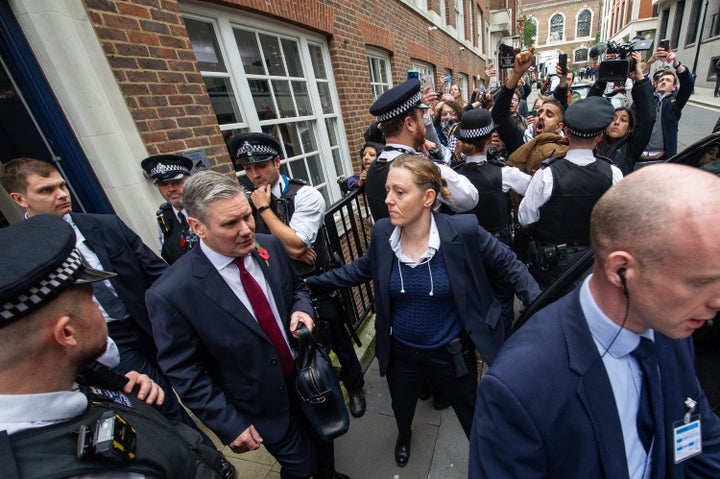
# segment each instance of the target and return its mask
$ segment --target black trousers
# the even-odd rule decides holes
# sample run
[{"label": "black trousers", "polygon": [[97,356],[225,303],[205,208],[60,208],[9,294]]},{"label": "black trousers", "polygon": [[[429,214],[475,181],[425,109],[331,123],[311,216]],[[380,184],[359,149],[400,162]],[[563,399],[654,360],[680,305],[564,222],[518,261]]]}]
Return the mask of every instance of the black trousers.
[{"label": "black trousers", "polygon": [[364,385],[364,379],[362,369],[354,349],[351,338],[345,326],[343,318],[343,312],[338,305],[339,297],[332,297],[328,294],[318,295],[318,312],[320,321],[326,321],[329,329],[331,349],[335,352],[341,365],[340,379],[343,383],[347,391],[356,391],[362,389]]},{"label": "black trousers", "polygon": [[466,356],[469,373],[457,378],[451,356],[444,347],[432,350],[412,348],[394,340],[391,346],[391,355],[387,372],[387,379],[400,440],[407,441],[410,437],[413,418],[420,391],[428,379],[434,389],[442,390],[447,396],[456,414],[465,433],[469,437],[473,417],[477,384],[477,373],[474,349],[467,340],[463,352]]},{"label": "black trousers", "polygon": [[547,266],[532,264],[529,267],[529,271],[542,289],[546,289],[551,284],[553,280],[561,274],[568,268],[583,254],[587,251],[588,247],[586,246],[581,246],[579,247],[569,247],[566,258],[558,261],[556,264]]}]

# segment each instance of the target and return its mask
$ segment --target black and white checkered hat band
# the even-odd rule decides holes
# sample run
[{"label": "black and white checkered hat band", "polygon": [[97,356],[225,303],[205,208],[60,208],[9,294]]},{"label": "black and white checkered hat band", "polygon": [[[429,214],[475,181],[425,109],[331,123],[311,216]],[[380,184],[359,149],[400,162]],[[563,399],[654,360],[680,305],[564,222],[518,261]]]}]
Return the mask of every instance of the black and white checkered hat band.
[{"label": "black and white checkered hat band", "polygon": [[40,306],[44,304],[64,290],[70,284],[74,283],[75,279],[83,270],[83,258],[79,250],[74,249],[66,260],[44,280],[28,289],[29,290],[19,296],[15,301],[4,303],[0,309],[0,326],[8,324],[16,319],[29,313]]},{"label": "black and white checkered hat band", "polygon": [[255,155],[262,156],[266,156],[270,155],[274,157],[279,155],[278,151],[271,147],[266,145],[252,145],[247,141],[237,150],[237,158],[240,159],[244,157],[249,157]]},{"label": "black and white checkered hat band", "polygon": [[572,129],[568,127],[568,131],[574,136],[582,138],[591,138],[596,136],[604,132],[604,129],[592,132],[583,132]]},{"label": "black and white checkered hat band", "polygon": [[455,134],[456,137],[461,138],[470,139],[483,137],[489,135],[495,129],[495,125],[491,122],[490,124],[482,128],[474,129],[468,129],[466,130],[459,128]]},{"label": "black and white checkered hat band", "polygon": [[173,174],[173,173],[180,174],[188,174],[190,173],[188,169],[180,165],[176,164],[167,164],[159,163],[149,171],[151,176]]},{"label": "black and white checkered hat band", "polygon": [[413,95],[400,105],[396,107],[389,111],[377,116],[377,121],[380,122],[386,121],[395,117],[399,116],[417,106],[422,102],[422,92],[418,91],[417,93]]}]

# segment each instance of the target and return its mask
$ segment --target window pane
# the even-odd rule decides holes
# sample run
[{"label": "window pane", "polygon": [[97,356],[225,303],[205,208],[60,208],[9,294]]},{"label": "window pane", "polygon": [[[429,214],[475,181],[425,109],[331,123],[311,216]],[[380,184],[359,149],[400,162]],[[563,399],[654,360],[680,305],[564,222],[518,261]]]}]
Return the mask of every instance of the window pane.
[{"label": "window pane", "polygon": [[326,128],[328,133],[331,146],[337,146],[338,144],[336,130],[336,120],[328,117],[325,121]]},{"label": "window pane", "polygon": [[242,59],[244,70],[246,74],[264,74],[265,72],[261,55],[258,47],[255,33],[242,30],[235,29],[234,34],[237,46]]},{"label": "window pane", "polygon": [[287,64],[288,72],[288,76],[299,77],[303,77],[304,75],[297,44],[294,40],[283,39],[282,44],[283,50]]},{"label": "window pane", "polygon": [[307,158],[307,163],[310,171],[311,183],[314,186],[323,183],[324,181],[322,174],[322,170],[320,164],[320,160],[318,155],[313,155]]},{"label": "window pane", "polygon": [[333,112],[333,107],[328,83],[322,82],[317,84],[317,85],[320,98],[322,106],[323,113],[327,114]]},{"label": "window pane", "polygon": [[314,127],[311,122],[300,122],[296,124],[299,137],[301,138],[303,148],[303,152],[307,154],[318,150],[316,137],[317,135]]},{"label": "window pane", "polygon": [[591,21],[591,12],[588,10],[582,10],[578,16],[578,23],[577,27],[578,31],[578,37],[584,37],[590,35]]},{"label": "window pane", "polygon": [[343,171],[342,162],[340,155],[339,149],[337,148],[336,148],[332,150],[334,168],[336,177],[337,177],[341,176]]},{"label": "window pane", "polygon": [[289,81],[273,80],[271,83],[273,87],[273,91],[280,111],[280,117],[293,117],[297,116],[297,112],[295,108],[294,103],[290,89]]},{"label": "window pane", "polygon": [[220,125],[224,124],[237,123],[243,122],[241,114],[238,108],[234,93],[229,78],[219,78],[205,77],[204,79],[213,109]]},{"label": "window pane", "polygon": [[308,174],[302,159],[300,159],[289,163],[291,172],[291,178],[299,178],[304,180],[310,183]]},{"label": "window pane", "polygon": [[309,45],[309,51],[312,63],[314,74],[317,79],[327,79],[327,75],[322,54],[322,51],[319,46],[315,45]]},{"label": "window pane", "polygon": [[562,15],[556,14],[551,18],[550,25],[550,34],[549,41],[559,41],[563,39],[564,21]]},{"label": "window pane", "polygon": [[304,81],[293,81],[292,86],[295,97],[299,115],[304,116],[312,115],[312,109],[308,92],[306,84]]},{"label": "window pane", "polygon": [[323,196],[324,199],[327,206],[329,206],[333,203],[330,200],[327,189],[324,185],[323,187],[318,188],[318,192],[319,190]]},{"label": "window pane", "polygon": [[268,71],[270,75],[286,76],[286,72],[279,43],[277,38],[262,34],[259,35],[259,36],[262,49],[267,66]]},{"label": "window pane", "polygon": [[268,120],[278,117],[270,91],[269,82],[265,80],[248,80],[251,92],[259,120]]},{"label": "window pane", "polygon": [[225,72],[226,70],[223,59],[216,40],[213,25],[209,23],[185,18],[184,19],[188,33],[198,65],[201,71]]}]

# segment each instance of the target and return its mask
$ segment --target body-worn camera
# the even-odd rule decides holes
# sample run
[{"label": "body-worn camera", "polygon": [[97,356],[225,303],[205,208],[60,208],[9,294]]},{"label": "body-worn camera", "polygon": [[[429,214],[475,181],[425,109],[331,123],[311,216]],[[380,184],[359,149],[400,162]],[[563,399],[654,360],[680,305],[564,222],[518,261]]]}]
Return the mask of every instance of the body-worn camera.
[{"label": "body-worn camera", "polygon": [[101,458],[114,463],[126,463],[134,460],[136,448],[136,429],[117,413],[111,410],[101,413],[101,415],[94,425],[81,425],[78,431],[77,458],[81,460],[88,458]]},{"label": "body-worn camera", "polygon": [[629,74],[635,67],[635,61],[630,54],[634,51],[642,51],[649,50],[652,46],[653,40],[636,40],[623,44],[619,44],[611,41],[607,43],[606,54],[614,54],[618,56],[613,59],[601,62],[598,69],[598,81],[625,82]]}]

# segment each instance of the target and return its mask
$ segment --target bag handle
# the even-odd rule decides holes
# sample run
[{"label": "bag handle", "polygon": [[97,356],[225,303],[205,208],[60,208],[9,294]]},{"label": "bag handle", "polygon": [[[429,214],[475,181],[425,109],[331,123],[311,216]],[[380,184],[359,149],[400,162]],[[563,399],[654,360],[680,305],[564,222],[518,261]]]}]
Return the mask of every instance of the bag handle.
[{"label": "bag handle", "polygon": [[314,357],[319,344],[313,334],[303,323],[299,323],[297,328],[298,336],[298,354],[296,362],[297,368],[298,370],[302,370],[303,368],[307,367]]}]

